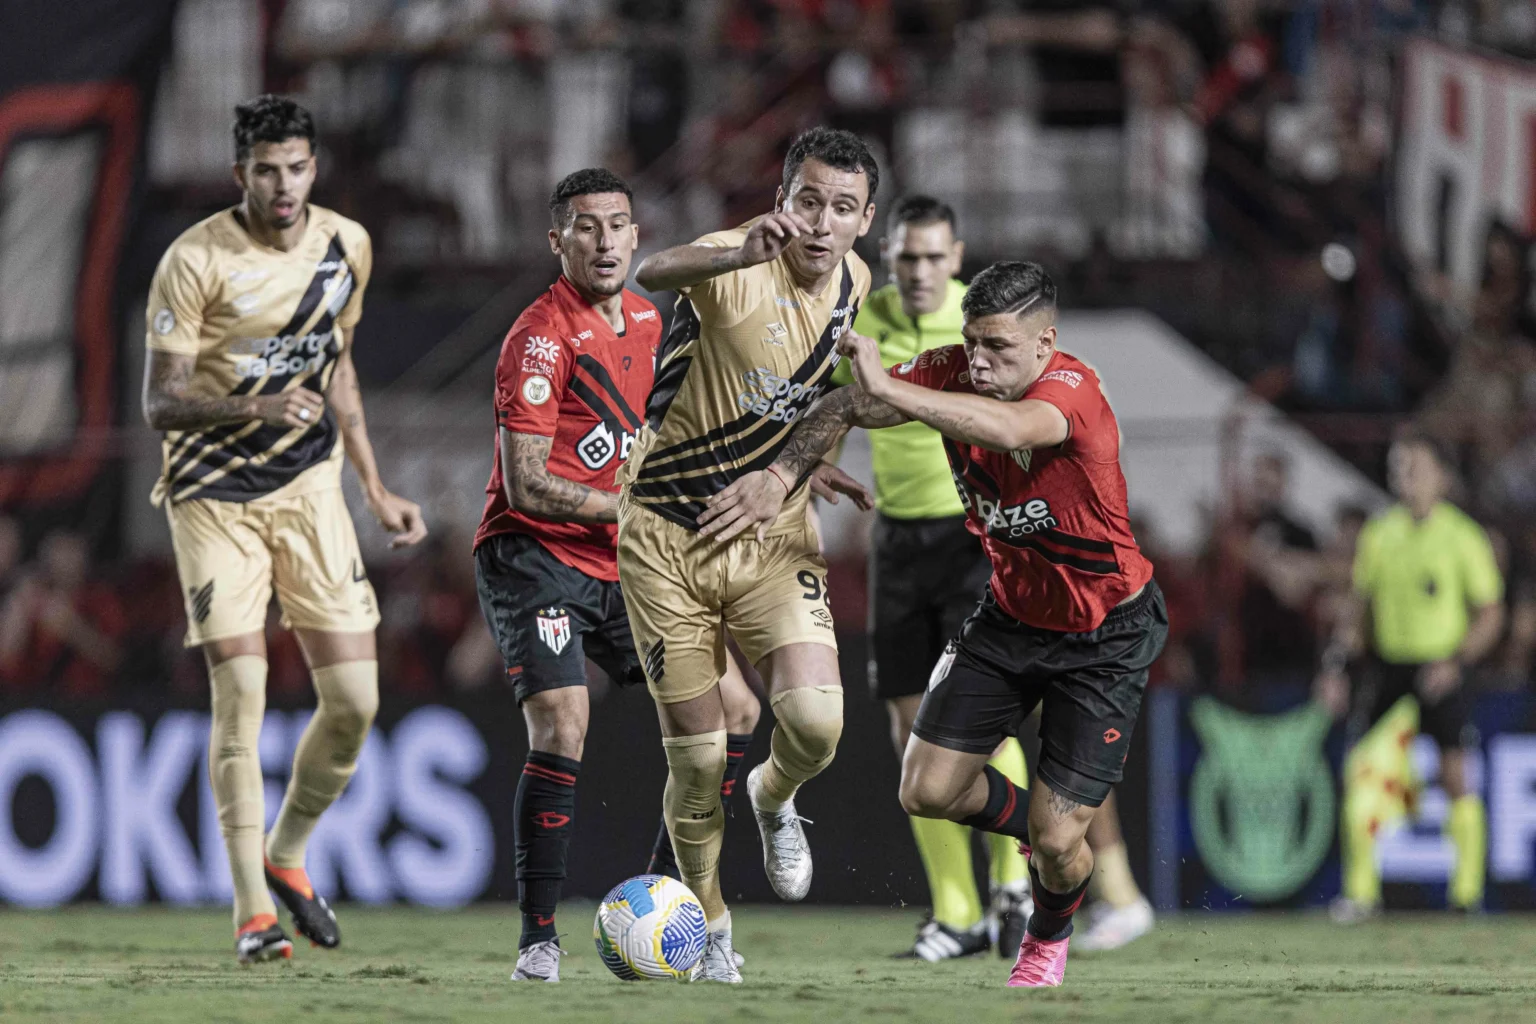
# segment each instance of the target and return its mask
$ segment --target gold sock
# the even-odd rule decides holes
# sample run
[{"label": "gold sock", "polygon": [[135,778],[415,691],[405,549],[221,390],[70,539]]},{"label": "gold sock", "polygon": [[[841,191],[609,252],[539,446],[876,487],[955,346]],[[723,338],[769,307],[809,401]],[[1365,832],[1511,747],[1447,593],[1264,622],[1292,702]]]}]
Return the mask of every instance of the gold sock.
[{"label": "gold sock", "polygon": [[1451,803],[1446,829],[1455,848],[1456,856],[1448,890],[1448,901],[1451,906],[1464,909],[1473,909],[1481,906],[1484,898],[1487,844],[1486,816],[1483,802],[1478,795],[1470,794],[1458,798]]},{"label": "gold sock", "polygon": [[1096,900],[1102,900],[1115,909],[1122,908],[1136,903],[1142,899],[1142,894],[1135,881],[1129,865],[1127,849],[1123,841],[1099,850],[1094,850],[1094,868],[1090,883],[1090,892]]},{"label": "gold sock", "polygon": [[220,663],[210,669],[211,723],[208,759],[210,778],[229,861],[234,898],[234,923],[237,928],[258,914],[276,914],[265,880],[262,858],[262,834],[264,821],[263,782],[258,746],[264,711],[268,663],[264,657],[243,654]]},{"label": "gold sock", "polygon": [[724,813],[719,792],[727,761],[727,732],[722,730],[699,735],[663,738],[664,753],[668,764],[668,778],[663,796],[663,814],[669,831],[682,880],[699,898],[707,922],[717,921],[728,912],[720,887],[718,868],[725,827]]},{"label": "gold sock", "polygon": [[945,926],[963,931],[975,925],[983,915],[977,890],[972,862],[969,828],[951,820],[915,817],[909,818],[923,864],[930,892],[934,919]]},{"label": "gold sock", "polygon": [[[989,877],[993,886],[998,888],[1021,885],[1028,880],[1028,865],[1014,837],[993,833],[985,833],[989,854]],[[1008,738],[989,763],[1011,781],[1022,794],[1028,789],[1027,763],[1021,746],[1016,738]]]},{"label": "gold sock", "polygon": [[841,686],[811,686],[786,690],[772,697],[770,703],[777,720],[772,736],[770,756],[764,765],[754,803],[762,811],[776,811],[793,798],[798,787],[821,772],[833,758],[843,724],[843,690]]},{"label": "gold sock", "polygon": [[355,771],[358,757],[378,707],[378,663],[372,659],[342,662],[311,671],[318,699],[317,708],[297,745],[290,782],[272,830],[266,841],[266,855],[276,867],[303,868],[308,840],[321,814],[340,796]]}]

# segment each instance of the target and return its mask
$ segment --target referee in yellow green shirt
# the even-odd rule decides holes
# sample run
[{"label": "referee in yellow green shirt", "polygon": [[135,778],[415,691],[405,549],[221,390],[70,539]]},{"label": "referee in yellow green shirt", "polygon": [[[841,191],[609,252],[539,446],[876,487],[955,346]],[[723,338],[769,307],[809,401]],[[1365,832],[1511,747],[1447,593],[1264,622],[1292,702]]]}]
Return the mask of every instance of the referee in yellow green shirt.
[{"label": "referee in yellow green shirt", "polygon": [[[869,678],[873,697],[886,703],[898,759],[904,750],[933,666],[976,605],[992,571],[978,539],[969,531],[938,432],[917,421],[870,433],[878,513],[871,561]],[[880,248],[892,282],[871,293],[855,321],[854,330],[877,339],[885,366],[903,363],[932,348],[963,343],[960,303],[967,287],[953,277],[960,269],[964,246],[955,236],[955,214],[948,205],[927,196],[909,196],[895,203]],[[946,820],[911,818],[933,900],[933,917],[922,925],[910,955],[930,962],[987,951],[996,940],[1001,956],[1015,956],[1027,914],[1027,867],[1013,840],[988,835],[993,912],[985,915],[972,870],[969,828]],[[1021,788],[1027,783],[1024,755],[1015,738],[1002,746],[992,763]],[[834,384],[853,382],[846,360],[835,371]]]},{"label": "referee in yellow green shirt", "polygon": [[1446,826],[1456,852],[1447,901],[1454,909],[1480,908],[1485,883],[1486,825],[1482,798],[1466,789],[1466,756],[1480,742],[1472,721],[1462,673],[1492,650],[1503,629],[1503,584],[1487,534],[1477,523],[1447,500],[1455,474],[1447,454],[1430,438],[1413,434],[1399,439],[1389,451],[1389,483],[1399,502],[1367,523],[1357,541],[1353,571],[1355,601],[1324,657],[1323,697],[1338,706],[1344,663],[1356,653],[1367,653],[1353,702],[1353,732],[1360,736],[1347,759],[1342,837],[1344,863],[1343,896],[1334,908],[1336,920],[1353,921],[1379,910],[1381,894],[1374,844],[1381,827],[1413,811],[1414,782],[1406,744],[1416,730],[1432,736],[1440,751],[1441,785],[1452,802]]}]

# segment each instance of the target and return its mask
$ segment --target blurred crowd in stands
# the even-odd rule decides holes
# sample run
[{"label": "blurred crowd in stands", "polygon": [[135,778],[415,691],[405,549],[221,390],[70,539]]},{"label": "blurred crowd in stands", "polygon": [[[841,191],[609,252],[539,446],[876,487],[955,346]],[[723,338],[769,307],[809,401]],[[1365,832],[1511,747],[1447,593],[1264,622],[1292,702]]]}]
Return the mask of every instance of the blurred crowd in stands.
[{"label": "blurred crowd in stands", "polygon": [[[1354,440],[1318,433],[1379,482],[1393,425],[1408,420],[1450,444],[1463,461],[1459,503],[1491,528],[1509,581],[1510,631],[1480,685],[1525,685],[1536,653],[1536,316],[1531,239],[1511,225],[1491,224],[1475,292],[1405,265],[1387,221],[1387,171],[1393,143],[1395,59],[1412,33],[1536,58],[1536,4],[1524,0],[1117,0],[255,0],[257,55],[246,79],[213,89],[206,76],[235,74],[220,48],[248,45],[226,33],[179,28],[177,58],[163,91],[151,161],[157,203],[210,209],[229,202],[225,132],[230,96],[270,88],[294,92],[318,115],[327,159],[321,199],[365,221],[375,234],[378,267],[369,302],[438,281],[503,280],[520,259],[548,279],[544,202],[554,166],[602,162],[634,177],[647,243],[670,242],[762,211],[789,136],[814,121],[856,129],[880,145],[896,190],[921,186],[955,201],[973,260],[996,258],[1018,237],[1057,272],[1067,304],[1148,307],[1290,413],[1366,416]],[[1295,517],[1285,457],[1267,453],[1242,469],[1200,552],[1178,556],[1140,529],[1168,598],[1173,633],[1156,681],[1185,688],[1306,686],[1348,577],[1354,538],[1371,508],[1343,506],[1328,530]],[[181,591],[168,558],[91,559],[97,539],[0,517],[0,701],[51,692],[82,700],[140,687],[199,697],[207,686],[198,656],[184,650]],[[500,668],[476,606],[467,539],[441,530],[418,555],[372,568],[384,620],[379,635],[385,691],[417,696],[496,684]],[[302,655],[274,617],[269,626],[274,700],[308,693]],[[863,567],[835,566],[840,623],[863,622]]]}]

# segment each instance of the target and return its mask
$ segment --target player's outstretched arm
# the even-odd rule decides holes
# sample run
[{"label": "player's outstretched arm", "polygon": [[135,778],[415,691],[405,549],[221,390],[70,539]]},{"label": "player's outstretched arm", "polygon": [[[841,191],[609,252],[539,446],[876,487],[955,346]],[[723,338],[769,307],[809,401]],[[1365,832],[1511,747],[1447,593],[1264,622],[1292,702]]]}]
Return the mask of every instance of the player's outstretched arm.
[{"label": "player's outstretched arm", "polygon": [[277,395],[210,397],[194,393],[191,386],[196,364],[196,356],[148,349],[142,393],[144,419],[151,428],[160,431],[205,429],[212,426],[260,420],[270,425],[302,429],[319,421],[325,406],[323,397],[311,390],[299,387]]},{"label": "player's outstretched arm", "polygon": [[835,489],[850,494],[861,509],[873,508],[872,495],[854,480],[857,490],[843,485],[852,479],[821,460],[854,425],[872,429],[899,425],[909,419],[887,405],[871,397],[857,383],[829,393],[814,403],[794,428],[775,462],[767,469],[744,475],[710,499],[699,519],[702,533],[727,542],[754,526],[760,541],[777,517],[795,483],[809,474],[831,469],[837,477],[825,481]]},{"label": "player's outstretched arm", "polygon": [[347,457],[357,475],[369,508],[384,529],[394,535],[390,543],[391,549],[416,545],[427,536],[427,528],[420,508],[417,504],[390,492],[382,483],[366,426],[360,385],[350,353],[350,344],[339,354],[329,391],[330,402],[336,413]]},{"label": "player's outstretched arm", "polygon": [[595,523],[617,523],[618,494],[591,488],[553,473],[547,468],[553,437],[518,433],[501,428],[499,433],[506,499],[516,511],[546,520]]},{"label": "player's outstretched arm", "polygon": [[720,275],[769,261],[778,257],[794,238],[810,231],[809,225],[796,213],[777,212],[766,215],[751,227],[741,245],[732,249],[690,244],[673,247],[647,257],[636,271],[636,282],[651,292],[688,288]]},{"label": "player's outstretched arm", "polygon": [[876,341],[848,330],[838,341],[839,351],[851,361],[854,377],[870,396],[909,419],[921,421],[953,440],[1001,452],[1050,447],[1065,442],[1070,434],[1068,420],[1056,406],[1041,400],[1003,401],[977,395],[936,390],[889,376],[881,363]]}]

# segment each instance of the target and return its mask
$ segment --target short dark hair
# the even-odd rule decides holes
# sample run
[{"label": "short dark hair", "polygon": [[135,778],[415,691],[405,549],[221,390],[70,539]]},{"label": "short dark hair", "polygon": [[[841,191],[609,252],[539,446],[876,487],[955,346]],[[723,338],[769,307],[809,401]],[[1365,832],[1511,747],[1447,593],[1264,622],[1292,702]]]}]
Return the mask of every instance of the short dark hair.
[{"label": "short dark hair", "polygon": [[863,171],[869,184],[867,203],[873,203],[879,185],[879,167],[870,149],[860,137],[849,131],[816,126],[803,132],[792,141],[783,163],[782,188],[787,197],[794,178],[806,160],[812,158],[836,169],[852,173]]},{"label": "short dark hair", "polygon": [[304,108],[291,99],[273,94],[263,94],[248,102],[235,106],[235,121],[233,127],[236,159],[243,162],[257,143],[280,143],[297,137],[308,140],[313,153],[316,137],[313,116]]},{"label": "short dark hair", "polygon": [[887,218],[887,231],[894,231],[899,224],[930,224],[942,222],[948,224],[954,232],[956,228],[956,217],[954,209],[948,204],[931,196],[921,194],[907,195],[896,202]]},{"label": "short dark hair", "polygon": [[633,193],[631,187],[619,176],[604,168],[586,168],[567,175],[558,182],[550,196],[549,204],[553,225],[560,229],[572,218],[571,200],[579,196],[590,194],[621,193],[633,204]]},{"label": "short dark hair", "polygon": [[974,277],[961,303],[962,313],[969,320],[1002,313],[1020,314],[1056,310],[1057,290],[1050,276],[1040,264],[1023,261],[1000,261],[989,266]]},{"label": "short dark hair", "polygon": [[1416,426],[1409,426],[1397,433],[1393,440],[1394,446],[1417,447],[1428,451],[1442,470],[1453,478],[1459,473],[1459,461],[1455,449],[1439,437]]}]

